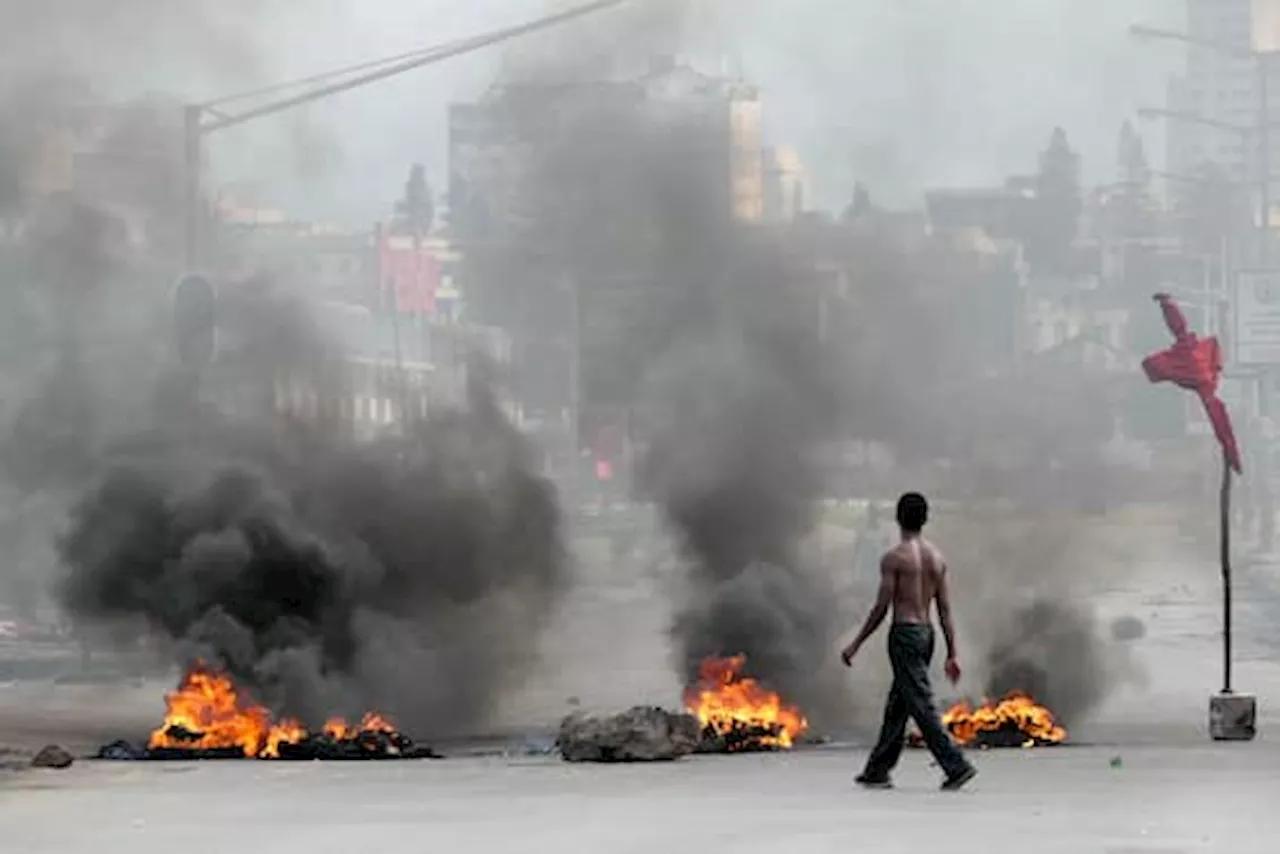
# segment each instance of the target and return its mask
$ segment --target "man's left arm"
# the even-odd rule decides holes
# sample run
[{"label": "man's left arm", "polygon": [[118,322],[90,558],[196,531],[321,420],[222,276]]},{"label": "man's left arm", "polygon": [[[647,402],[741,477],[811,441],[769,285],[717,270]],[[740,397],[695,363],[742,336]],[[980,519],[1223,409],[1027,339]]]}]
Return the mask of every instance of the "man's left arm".
[{"label": "man's left arm", "polygon": [[880,572],[881,580],[875,602],[863,626],[856,637],[842,652],[841,657],[844,663],[848,666],[866,640],[875,633],[886,618],[894,598],[896,583],[896,568],[890,553],[882,557]]}]

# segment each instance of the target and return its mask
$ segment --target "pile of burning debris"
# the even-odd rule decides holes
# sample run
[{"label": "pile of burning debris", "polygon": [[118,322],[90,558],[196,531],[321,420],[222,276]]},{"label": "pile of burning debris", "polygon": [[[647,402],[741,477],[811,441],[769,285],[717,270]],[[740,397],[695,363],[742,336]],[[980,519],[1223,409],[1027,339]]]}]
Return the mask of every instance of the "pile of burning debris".
[{"label": "pile of burning debris", "polygon": [[417,745],[382,716],[367,713],[357,726],[338,719],[328,721],[320,732],[311,732],[299,722],[287,719],[275,721],[267,709],[240,696],[230,676],[199,666],[185,676],[179,688],[166,696],[167,710],[162,724],[152,733],[145,748],[120,741],[101,747],[97,757],[110,760],[196,760],[253,758],[287,760],[349,760],[437,758],[437,754],[428,747]]},{"label": "pile of burning debris", "polygon": [[672,713],[656,707],[638,707],[606,718],[572,714],[562,721],[556,743],[562,757],[568,762],[641,762],[674,760],[692,754],[730,754],[790,749],[809,726],[800,710],[783,702],[781,696],[743,674],[746,663],[745,657],[707,659],[701,664],[696,684],[685,691],[685,713]]},{"label": "pile of burning debris", "polygon": [[[957,702],[942,715],[943,723],[955,741],[964,746],[982,749],[1001,748],[1027,748],[1059,745],[1065,742],[1068,736],[1067,730],[1058,724],[1052,712],[1024,692],[1012,692],[999,701],[987,701],[976,708],[966,701]],[[912,732],[908,742],[914,747],[923,747],[923,740],[918,732]]]},{"label": "pile of burning debris", "polygon": [[686,708],[702,725],[698,753],[734,753],[789,750],[808,728],[808,721],[799,709],[786,703],[778,693],[766,689],[757,681],[744,675],[746,664],[745,655],[726,658],[712,658],[701,662],[697,684],[686,690],[684,700]]}]

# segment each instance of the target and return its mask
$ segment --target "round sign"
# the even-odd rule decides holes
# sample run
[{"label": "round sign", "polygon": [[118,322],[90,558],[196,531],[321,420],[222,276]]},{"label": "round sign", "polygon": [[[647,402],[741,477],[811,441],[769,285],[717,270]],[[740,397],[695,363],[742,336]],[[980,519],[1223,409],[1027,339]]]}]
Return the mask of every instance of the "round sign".
[{"label": "round sign", "polygon": [[1272,305],[1280,303],[1280,283],[1273,277],[1259,277],[1254,284],[1254,297],[1257,302],[1263,305]]}]

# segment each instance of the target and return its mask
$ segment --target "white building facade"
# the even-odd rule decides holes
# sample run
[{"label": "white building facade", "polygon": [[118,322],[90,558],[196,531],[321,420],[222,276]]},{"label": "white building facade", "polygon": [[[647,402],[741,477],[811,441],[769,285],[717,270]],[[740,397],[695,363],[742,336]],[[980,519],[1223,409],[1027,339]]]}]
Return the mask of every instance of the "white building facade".
[{"label": "white building facade", "polygon": [[[1209,162],[1223,166],[1234,181],[1255,181],[1260,173],[1260,140],[1257,134],[1264,112],[1261,96],[1261,79],[1259,60],[1248,55],[1251,51],[1268,52],[1280,48],[1280,0],[1186,0],[1185,34],[1202,45],[1186,44],[1183,71],[1170,83],[1169,110],[1200,117],[1221,127],[1175,119],[1169,122],[1167,141],[1169,170],[1178,175],[1192,175],[1199,165]],[[1280,56],[1270,64],[1268,86],[1270,107],[1280,106]],[[1272,164],[1280,163],[1280,127],[1271,133],[1270,156]]]}]

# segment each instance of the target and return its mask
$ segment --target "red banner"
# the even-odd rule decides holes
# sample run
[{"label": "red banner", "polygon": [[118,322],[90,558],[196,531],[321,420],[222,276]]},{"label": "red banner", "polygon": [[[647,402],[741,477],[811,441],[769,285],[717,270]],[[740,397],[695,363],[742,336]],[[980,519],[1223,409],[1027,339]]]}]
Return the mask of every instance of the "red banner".
[{"label": "red banner", "polygon": [[385,235],[379,248],[379,261],[383,298],[386,303],[394,299],[394,306],[397,312],[415,314],[433,314],[436,306],[436,295],[441,281],[441,266],[437,258],[425,245],[420,245],[415,251],[414,241],[411,237]]}]

